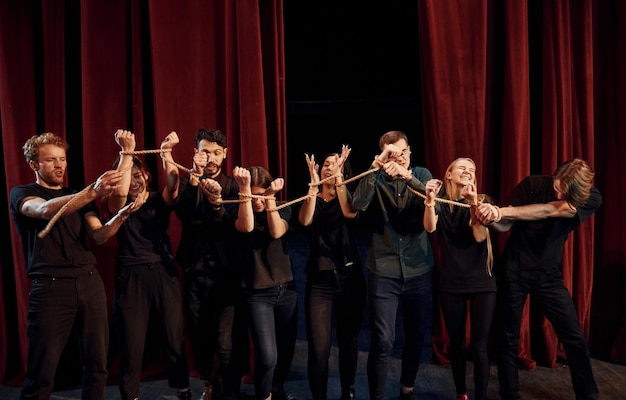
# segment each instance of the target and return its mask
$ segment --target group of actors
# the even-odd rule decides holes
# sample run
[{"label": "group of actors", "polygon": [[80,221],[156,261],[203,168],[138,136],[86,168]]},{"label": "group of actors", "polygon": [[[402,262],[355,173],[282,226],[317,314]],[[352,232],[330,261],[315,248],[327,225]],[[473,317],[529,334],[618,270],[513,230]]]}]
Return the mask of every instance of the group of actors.
[{"label": "group of actors", "polygon": [[[380,152],[362,177],[352,177],[347,146],[319,161],[312,155],[305,155],[310,176],[309,191],[297,207],[275,200],[285,183],[260,166],[234,168],[230,176],[221,168],[228,152],[225,134],[217,129],[201,129],[196,133],[192,167],[184,173],[171,154],[180,139],[173,131],[160,144],[164,187],[153,190],[150,170],[137,149],[134,133],[120,129],[113,135],[121,150],[114,170],[107,171],[82,191],[65,188],[68,142],[51,132],[31,137],[22,148],[36,182],[14,187],[10,194],[10,210],[21,239],[31,285],[28,314],[28,357],[22,399],[49,399],[60,356],[73,331],[77,332],[83,364],[82,399],[103,400],[108,374],[109,327],[106,291],[91,249],[116,235],[118,241],[112,319],[119,345],[119,390],[123,400],[140,398],[142,361],[147,335],[162,338],[168,382],[182,400],[193,398],[189,387],[190,363],[205,383],[201,399],[237,399],[244,374],[252,374],[256,399],[293,400],[285,388],[296,345],[298,297],[286,234],[297,225],[309,238],[304,304],[308,348],[307,373],[312,399],[327,399],[332,332],[336,333],[341,400],[386,398],[390,355],[395,339],[397,311],[402,310],[403,341],[398,400],[418,399],[413,390],[432,313],[433,293],[438,296],[449,337],[448,353],[457,400],[470,400],[466,385],[466,363],[470,347],[474,368],[474,400],[485,400],[490,372],[488,345],[496,308],[496,292],[503,311],[501,332],[492,332],[500,341],[497,363],[500,396],[504,399],[520,399],[518,344],[524,304],[529,294],[538,299],[565,350],[576,399],[597,399],[599,395],[584,334],[571,297],[560,273],[564,243],[571,232],[601,206],[601,194],[593,187],[594,173],[586,161],[576,157],[560,165],[552,175],[530,175],[517,185],[503,208],[478,190],[475,162],[468,158],[456,158],[437,180],[427,168],[411,165],[409,140],[403,131],[385,132],[379,139]],[[371,332],[367,371],[369,393],[355,393],[359,335],[366,309]],[[504,249],[495,266],[490,233],[511,231]],[[175,255],[168,230],[173,211],[182,225],[181,239]],[[433,289],[433,234],[441,248],[439,286]],[[360,233],[366,232],[367,257],[359,257]],[[469,309],[471,345],[466,342],[466,320]],[[187,357],[184,336],[189,335],[191,361]],[[149,324],[150,316],[159,316],[158,325]],[[160,332],[148,332],[149,327],[158,326]]]}]

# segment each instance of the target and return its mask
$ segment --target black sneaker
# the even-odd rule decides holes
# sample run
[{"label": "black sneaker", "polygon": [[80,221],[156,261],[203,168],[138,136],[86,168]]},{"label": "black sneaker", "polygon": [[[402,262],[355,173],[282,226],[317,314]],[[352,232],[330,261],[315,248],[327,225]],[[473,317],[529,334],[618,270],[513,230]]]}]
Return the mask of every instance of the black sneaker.
[{"label": "black sneaker", "polygon": [[290,394],[283,390],[279,390],[281,391],[272,392],[272,400],[297,400],[296,398],[290,395]]},{"label": "black sneaker", "polygon": [[400,392],[399,399],[400,400],[419,400],[417,396],[413,390],[409,391],[411,392],[406,393]]},{"label": "black sneaker", "polygon": [[342,388],[342,394],[340,400],[355,400],[355,391],[354,387],[345,387],[347,388]]},{"label": "black sneaker", "polygon": [[178,391],[177,394],[179,400],[191,400],[192,398],[192,394],[190,390],[185,390],[187,391]]}]

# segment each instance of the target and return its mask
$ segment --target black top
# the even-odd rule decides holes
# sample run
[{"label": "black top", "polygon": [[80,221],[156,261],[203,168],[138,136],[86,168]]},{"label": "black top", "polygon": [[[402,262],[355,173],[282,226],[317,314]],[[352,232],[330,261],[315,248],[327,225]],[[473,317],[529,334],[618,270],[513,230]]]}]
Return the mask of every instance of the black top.
[{"label": "black top", "polygon": [[[470,210],[464,207],[442,204],[439,209],[437,228],[435,232],[439,238],[438,242],[441,248],[442,264],[440,268],[440,288],[441,292],[461,293],[496,292],[496,281],[494,277],[489,275],[487,269],[487,240],[480,242],[476,242],[472,228],[469,224],[470,218]],[[457,200],[463,204],[467,201],[463,200]]]},{"label": "black top", "polygon": [[[240,233],[240,253],[242,257],[242,273],[244,286],[249,289],[264,289],[273,287],[293,281],[294,277],[291,260],[289,256],[286,234],[277,239],[271,237],[268,225],[266,211],[254,213],[255,225],[253,231],[249,233]],[[291,221],[291,207],[284,207],[278,210],[282,220]]]},{"label": "black top", "polygon": [[346,266],[360,265],[360,261],[358,256],[353,226],[354,220],[344,218],[338,197],[327,202],[315,195],[315,209],[313,219],[310,225],[303,227],[309,238],[309,254],[305,271],[308,273],[320,271],[341,269]]},{"label": "black top", "polygon": [[172,208],[164,203],[162,196],[162,191],[150,192],[146,201],[138,210],[129,215],[128,219],[123,223],[117,233],[118,243],[118,259],[121,266],[129,266],[157,262],[170,263],[173,259],[171,241],[168,230]]},{"label": "black top", "polygon": [[[206,198],[200,186],[188,185],[189,177],[183,175],[180,179],[179,194],[175,211],[182,224],[181,239],[177,250],[176,259],[185,270],[194,269],[203,270],[210,273],[217,273],[232,264],[232,255],[235,250],[233,246],[234,224],[238,208],[236,203],[224,205],[217,210]],[[239,188],[234,180],[220,172],[218,176],[214,178],[222,187],[222,200],[238,199]]]},{"label": "black top", "polygon": [[[561,277],[560,269],[564,244],[570,232],[593,214],[601,206],[602,198],[597,188],[593,188],[587,202],[577,209],[577,214],[572,218],[549,218],[532,221],[515,221],[504,251],[506,275],[510,278],[523,279],[528,278],[533,279]],[[553,187],[553,180],[551,176],[535,175],[526,178],[517,185],[512,194],[508,204],[514,206],[542,203],[558,200]]]},{"label": "black top", "polygon": [[32,278],[41,276],[62,277],[75,277],[84,274],[85,270],[94,267],[96,263],[96,259],[92,252],[85,247],[86,233],[84,223],[84,217],[86,213],[91,212],[98,213],[93,202],[74,213],[64,214],[52,227],[49,233],[42,239],[37,236],[49,224],[48,220],[27,217],[19,211],[22,200],[28,197],[39,197],[46,200],[71,194],[77,192],[64,187],[57,190],[43,187],[36,183],[14,187],[10,193],[10,210],[17,229],[21,237],[23,251],[27,264],[27,276]]}]

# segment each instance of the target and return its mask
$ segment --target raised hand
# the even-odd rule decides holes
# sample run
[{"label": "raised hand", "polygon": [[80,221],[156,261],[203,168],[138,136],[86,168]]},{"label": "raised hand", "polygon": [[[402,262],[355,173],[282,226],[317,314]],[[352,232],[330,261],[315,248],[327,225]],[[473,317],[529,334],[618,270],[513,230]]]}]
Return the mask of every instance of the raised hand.
[{"label": "raised hand", "polygon": [[271,182],[270,187],[266,189],[265,194],[266,195],[268,196],[273,195],[283,189],[284,185],[284,178],[276,178]]},{"label": "raised hand", "polygon": [[475,205],[479,202],[478,201],[477,193],[475,185],[473,183],[469,183],[462,188],[460,194],[467,200],[468,204],[472,204]]},{"label": "raised hand", "polygon": [[336,160],[336,161],[333,167],[333,175],[342,174],[343,172],[343,167],[351,152],[351,149],[347,146],[349,145],[342,145],[342,149],[340,155]]},{"label": "raised hand", "polygon": [[136,142],[135,135],[131,131],[119,129],[114,134],[115,141],[120,147],[124,151],[134,151],[136,146]]},{"label": "raised hand", "polygon": [[165,137],[160,146],[161,149],[171,149],[175,147],[179,142],[179,138],[176,132],[172,131]]},{"label": "raised hand", "polygon": [[250,172],[247,168],[236,166],[233,170],[233,177],[238,184],[240,189],[248,188],[249,189],[251,181],[251,177]]},{"label": "raised hand", "polygon": [[426,201],[430,203],[430,202],[434,202],[435,197],[437,196],[440,191],[442,187],[443,183],[441,180],[437,179],[431,179],[425,183],[425,192],[427,197]]},{"label": "raised hand", "polygon": [[109,170],[104,173],[98,178],[94,184],[93,189],[96,193],[97,197],[103,196],[109,194],[114,190],[120,187],[120,183],[125,173],[120,171],[114,170]]},{"label": "raised hand", "polygon": [[193,172],[198,173],[196,174],[202,175],[206,166],[208,162],[208,156],[206,153],[198,151],[197,149],[194,150],[193,163]]},{"label": "raised hand", "polygon": [[313,154],[310,156],[306,154],[305,155],[305,156],[309,171],[311,180],[311,187],[316,186],[319,182],[320,181],[319,174],[319,166],[320,165],[315,162],[315,157]]}]

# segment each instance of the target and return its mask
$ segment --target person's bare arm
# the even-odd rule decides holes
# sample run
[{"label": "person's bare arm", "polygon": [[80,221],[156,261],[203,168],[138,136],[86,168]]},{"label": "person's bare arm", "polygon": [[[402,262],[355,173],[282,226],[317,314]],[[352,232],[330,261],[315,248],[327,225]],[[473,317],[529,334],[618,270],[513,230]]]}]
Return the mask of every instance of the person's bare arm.
[{"label": "person's bare arm", "polygon": [[544,203],[531,204],[520,206],[497,207],[497,206],[485,203],[479,205],[476,215],[480,222],[486,225],[492,225],[497,231],[502,232],[508,231],[516,220],[539,220],[549,218],[573,218],[577,211],[566,200],[557,200],[552,202]]},{"label": "person's bare arm", "polygon": [[276,208],[276,200],[273,196],[284,187],[284,178],[276,178],[271,182],[270,187],[266,190],[265,195],[270,197],[264,201],[266,201],[265,205],[267,214],[268,226],[271,237],[276,239],[282,237],[288,230],[288,222],[281,218],[280,214]]},{"label": "person's bare arm", "polygon": [[[251,198],[248,197],[248,201],[240,203],[238,209],[238,215],[235,221],[235,227],[239,232],[250,233],[254,228],[254,214],[253,212]],[[250,188],[251,178],[250,173],[248,169],[243,167],[235,167],[233,170],[233,177],[239,186],[240,193],[245,196],[251,196],[251,186]]]},{"label": "person's bare arm", "polygon": [[346,145],[342,145],[342,150],[340,155],[334,168],[333,175],[335,175],[336,194],[341,207],[343,216],[348,219],[354,219],[358,213],[352,206],[352,195],[343,183],[343,167],[351,151],[351,149]]},{"label": "person's bare arm", "polygon": [[426,198],[424,202],[425,208],[424,212],[423,221],[424,228],[427,232],[431,233],[435,231],[437,226],[438,220],[438,216],[435,211],[435,197],[439,192],[442,186],[442,181],[438,179],[430,179],[425,185]]},{"label": "person's bare arm", "polygon": [[120,209],[117,213],[104,224],[101,221],[95,213],[91,212],[85,215],[85,219],[88,233],[96,245],[104,244],[108,239],[115,235],[131,213],[137,210],[141,206],[133,202]]},{"label": "person's bare arm", "polygon": [[317,195],[319,192],[319,183],[320,179],[318,174],[319,166],[315,161],[315,156],[305,154],[305,156],[310,176],[310,186],[308,192],[309,197],[305,199],[299,211],[299,216],[298,214],[299,221],[303,226],[307,226],[312,223],[317,199]]},{"label": "person's bare arm", "polygon": [[126,203],[131,180],[131,172],[133,164],[133,158],[132,154],[125,154],[128,152],[133,152],[136,147],[136,141],[135,136],[131,131],[118,129],[114,135],[116,143],[120,146],[121,150],[119,163],[116,168],[117,171],[124,172],[119,187],[112,191],[112,192],[106,202],[108,210],[112,215],[118,212]]},{"label": "person's bare arm", "polygon": [[28,197],[23,200],[20,207],[20,212],[27,217],[49,220],[53,218],[68,202],[72,201],[64,210],[64,214],[69,214],[77,211],[98,197],[103,196],[110,193],[119,186],[123,174],[113,169],[102,174],[89,190],[79,192],[74,194],[57,197],[47,200],[40,197]]},{"label": "person's bare arm", "polygon": [[172,149],[179,143],[179,138],[176,132],[172,131],[166,137],[161,144],[160,148],[167,151],[162,152],[161,154],[163,161],[163,168],[165,175],[166,185],[162,193],[164,202],[169,205],[173,205],[178,196],[179,184],[179,168],[175,165],[172,153]]}]

